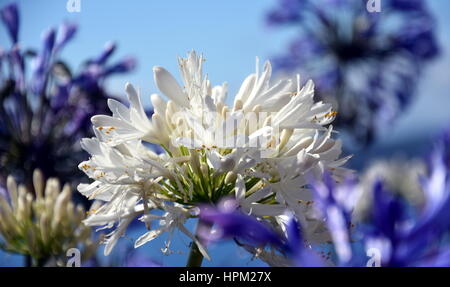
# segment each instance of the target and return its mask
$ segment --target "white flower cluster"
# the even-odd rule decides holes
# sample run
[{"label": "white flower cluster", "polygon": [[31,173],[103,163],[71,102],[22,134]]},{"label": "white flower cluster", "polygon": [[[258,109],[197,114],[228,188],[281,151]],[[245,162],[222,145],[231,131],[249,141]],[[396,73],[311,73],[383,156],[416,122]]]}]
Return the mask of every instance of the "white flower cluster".
[{"label": "white flower cluster", "polygon": [[[299,79],[283,79],[272,85],[270,79],[272,70],[270,63],[266,62],[261,73],[257,61],[257,70],[245,79],[231,106],[226,104],[227,83],[213,87],[202,71],[204,58],[191,51],[186,58],[179,58],[179,64],[183,85],[179,84],[169,72],[161,67],[154,67],[154,78],[157,86],[168,101],[155,94],[150,96],[154,111],[150,120],[145,112],[139,95],[130,83],[126,85],[129,107],[111,99],[107,102],[113,116],[99,115],[92,117],[96,137],[82,140],[82,146],[92,157],[78,166],[94,181],[90,184],[80,184],[78,190],[85,196],[102,202],[102,206],[85,221],[86,225],[116,228],[107,236],[105,254],[109,253],[132,220],[138,216],[149,230],[136,241],[135,246],[140,246],[165,232],[172,234],[175,229],[179,229],[197,242],[204,256],[206,252],[197,239],[184,225],[187,219],[196,216],[195,207],[203,203],[216,203],[225,197],[234,196],[242,211],[257,217],[270,217],[274,219],[288,211],[293,212],[301,223],[309,240],[327,240],[323,223],[312,210],[311,205],[312,198],[307,186],[307,178],[309,174],[320,176],[327,169],[337,181],[348,171],[342,167],[349,157],[341,158],[341,141],[332,139],[332,126],[326,127],[334,119],[336,114],[330,105],[314,101],[314,85],[310,80],[301,88]],[[160,145],[167,152],[157,155],[149,148],[148,143]],[[154,212],[162,209],[163,214]]]}]

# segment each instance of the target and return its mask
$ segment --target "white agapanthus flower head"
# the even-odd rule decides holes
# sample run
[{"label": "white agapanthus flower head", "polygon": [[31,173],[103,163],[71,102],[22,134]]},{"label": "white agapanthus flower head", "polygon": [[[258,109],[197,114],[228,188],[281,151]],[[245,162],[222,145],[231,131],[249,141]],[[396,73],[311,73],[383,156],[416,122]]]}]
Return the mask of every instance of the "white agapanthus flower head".
[{"label": "white agapanthus flower head", "polygon": [[[348,171],[342,167],[349,157],[341,158],[341,142],[332,138],[333,129],[329,125],[336,116],[331,105],[314,101],[314,84],[309,80],[302,88],[299,78],[281,80],[275,83],[270,82],[272,68],[268,60],[260,72],[258,60],[256,72],[245,79],[231,106],[226,104],[227,83],[214,87],[203,73],[204,57],[190,51],[187,58],[179,58],[179,64],[183,84],[178,83],[168,71],[161,67],[154,67],[154,78],[157,86],[166,100],[156,94],[150,95],[154,111],[150,119],[145,112],[139,94],[131,84],[126,85],[129,107],[112,99],[107,102],[113,115],[97,115],[92,118],[96,137],[82,140],[82,146],[92,157],[78,166],[94,181],[90,184],[80,184],[78,190],[89,198],[103,202],[102,206],[84,222],[89,225],[115,229],[107,236],[105,253],[108,254],[134,218],[139,217],[149,230],[136,241],[136,248],[164,233],[172,234],[176,230],[180,230],[195,241],[203,255],[207,256],[206,249],[184,225],[187,219],[196,217],[196,207],[204,203],[215,204],[225,197],[235,197],[242,211],[260,218],[282,216],[288,210],[294,213],[303,226],[307,238],[311,240],[327,240],[321,219],[316,216],[311,207],[312,198],[305,179],[311,174],[320,176],[324,171],[329,171],[337,181]],[[159,144],[166,152],[156,155],[146,143]]]}]

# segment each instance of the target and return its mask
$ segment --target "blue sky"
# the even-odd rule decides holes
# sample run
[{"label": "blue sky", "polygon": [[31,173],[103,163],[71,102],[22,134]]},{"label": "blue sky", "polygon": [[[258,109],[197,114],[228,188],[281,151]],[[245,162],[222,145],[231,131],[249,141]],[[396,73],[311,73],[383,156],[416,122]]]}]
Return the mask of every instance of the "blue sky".
[{"label": "blue sky", "polygon": [[[106,42],[113,40],[120,44],[115,59],[132,54],[140,63],[134,74],[114,78],[109,84],[109,89],[122,95],[125,82],[129,81],[141,89],[145,103],[149,103],[148,96],[157,91],[153,82],[152,67],[156,65],[164,66],[178,76],[176,56],[183,56],[193,48],[207,57],[206,71],[213,84],[219,84],[228,81],[231,95],[236,92],[245,76],[254,71],[256,55],[265,60],[283,50],[295,30],[273,29],[264,25],[264,14],[275,5],[275,0],[219,1],[196,0],[192,1],[169,0],[165,1],[81,0],[81,13],[69,13],[66,9],[66,0],[19,0],[22,18],[20,36],[22,45],[26,47],[36,47],[40,44],[41,32],[66,20],[78,23],[80,27],[76,39],[64,51],[62,57],[75,67],[87,57],[98,54]],[[447,107],[450,102],[450,81],[449,77],[450,65],[450,35],[448,31],[450,27],[450,1],[430,0],[430,6],[437,19],[439,26],[439,36],[443,51],[442,57],[428,68],[419,86],[419,96],[411,108],[402,115],[396,125],[391,129],[382,131],[381,144],[395,142],[411,135],[411,127],[415,127],[415,132],[428,134],[443,127],[450,119]],[[5,29],[0,28],[0,46],[8,45]],[[12,1],[0,0],[3,5]]]},{"label": "blue sky", "polygon": [[[189,51],[194,49],[204,54],[207,60],[205,70],[214,84],[219,84],[226,80],[229,84],[231,97],[238,89],[242,80],[250,73],[254,71],[256,55],[265,59],[282,51],[295,31],[272,29],[264,25],[264,14],[275,4],[275,0],[217,1],[198,0],[184,1],[167,0],[163,1],[136,0],[132,1],[106,0],[81,0],[81,13],[67,13],[65,0],[19,0],[21,17],[20,42],[25,47],[36,47],[40,45],[41,32],[66,20],[77,22],[80,28],[75,40],[64,50],[62,57],[75,67],[88,57],[98,54],[106,42],[113,40],[120,45],[115,59],[128,55],[134,56],[138,61],[138,68],[133,74],[122,77],[114,77],[109,84],[109,89],[118,94],[123,94],[124,83],[128,81],[140,88],[146,104],[151,93],[158,92],[153,82],[152,67],[156,65],[164,66],[178,76],[176,56],[183,56]],[[418,96],[411,108],[402,115],[396,125],[381,132],[380,141],[377,145],[378,150],[415,137],[429,138],[450,123],[450,32],[450,1],[430,0],[432,11],[437,17],[440,42],[442,46],[442,57],[428,68],[421,81]],[[228,247],[221,250],[217,247],[215,251],[224,261],[219,263],[233,262],[234,258],[242,258],[236,264],[255,264],[237,250]],[[151,256],[156,256],[167,264],[182,264],[186,255],[172,255],[171,259],[161,256],[156,246],[162,246],[163,241],[159,240],[152,249],[145,247]],[[0,47],[9,45],[4,28],[0,26]],[[176,247],[185,250],[186,240],[177,240]],[[12,1],[0,0],[0,7]],[[0,266],[7,258],[0,255]]]},{"label": "blue sky", "polygon": [[[19,1],[23,20],[21,29],[20,38],[24,46],[35,46],[39,44],[42,31],[65,20],[75,21],[81,26],[76,41],[72,42],[63,53],[63,57],[74,65],[89,56],[97,54],[107,41],[114,40],[120,45],[117,56],[132,55],[139,60],[139,67],[133,75],[125,78],[116,78],[111,84],[110,89],[121,92],[125,82],[129,81],[140,87],[144,95],[156,91],[153,81],[152,66],[161,65],[177,74],[177,55],[183,56],[193,48],[207,56],[207,70],[212,81],[218,83],[228,80],[232,90],[236,90],[242,79],[254,69],[255,56],[265,57],[279,49],[283,34],[277,32],[269,33],[269,28],[265,27],[263,20],[264,11],[273,5],[273,1],[262,0],[254,1],[207,1],[203,0],[189,1],[155,1],[81,0],[81,13],[67,13],[64,0],[43,0],[33,1]],[[5,45],[5,32],[2,28],[0,44]],[[11,1],[0,0],[6,3]]]}]

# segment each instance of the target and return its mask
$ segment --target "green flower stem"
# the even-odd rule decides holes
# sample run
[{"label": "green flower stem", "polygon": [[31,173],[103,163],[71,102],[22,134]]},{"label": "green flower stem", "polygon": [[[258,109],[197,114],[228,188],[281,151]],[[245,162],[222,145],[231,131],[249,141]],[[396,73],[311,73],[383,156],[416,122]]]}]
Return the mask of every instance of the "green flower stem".
[{"label": "green flower stem", "polygon": [[[188,259],[186,266],[187,267],[201,267],[203,259],[203,256],[199,250],[198,245],[194,242],[192,242]],[[212,225],[203,221],[200,218],[197,224],[195,236],[198,238],[200,237],[198,236],[200,231],[205,232],[206,232],[211,229]]]}]

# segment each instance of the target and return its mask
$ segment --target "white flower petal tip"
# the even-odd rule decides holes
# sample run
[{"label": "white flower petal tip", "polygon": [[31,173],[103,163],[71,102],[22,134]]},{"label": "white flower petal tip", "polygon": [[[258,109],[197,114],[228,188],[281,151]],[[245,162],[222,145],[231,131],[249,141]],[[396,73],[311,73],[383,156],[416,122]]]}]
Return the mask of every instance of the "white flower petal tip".
[{"label": "white flower petal tip", "polygon": [[134,86],[129,82],[128,81],[125,85],[125,90],[128,96],[131,97],[138,97],[138,94]]},{"label": "white flower petal tip", "polygon": [[153,67],[154,77],[155,82],[159,90],[168,98],[173,101],[177,104],[181,106],[187,107],[189,106],[189,102],[181,87],[171,73],[162,67],[156,66]]}]

